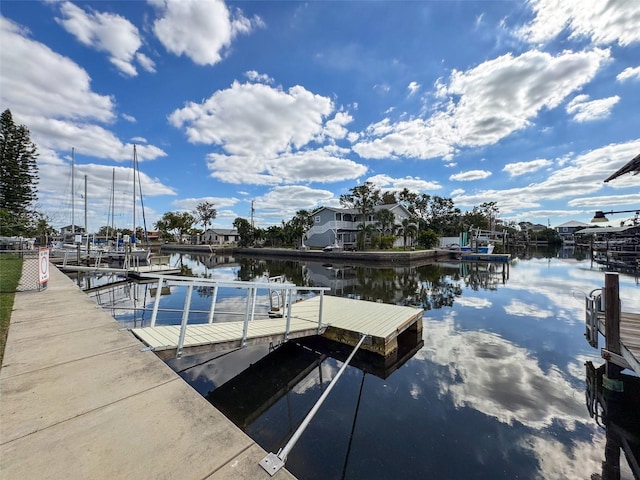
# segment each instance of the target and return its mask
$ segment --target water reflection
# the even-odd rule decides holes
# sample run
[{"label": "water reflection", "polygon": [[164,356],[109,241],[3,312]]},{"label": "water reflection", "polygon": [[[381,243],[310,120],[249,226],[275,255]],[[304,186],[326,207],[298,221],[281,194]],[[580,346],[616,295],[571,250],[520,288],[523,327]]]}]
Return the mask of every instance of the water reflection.
[{"label": "water reflection", "polygon": [[[394,362],[378,364],[360,358],[348,368],[290,455],[286,466],[301,480],[350,479],[589,479],[602,473],[607,437],[586,409],[584,363],[599,361],[599,354],[584,341],[584,294],[603,285],[604,275],[590,266],[590,262],[567,258],[540,258],[516,259],[510,266],[479,264],[434,264],[397,268],[380,268],[334,263],[318,263],[238,258],[210,269],[201,259],[184,257],[183,264],[196,273],[222,279],[234,278],[247,280],[267,275],[284,275],[296,284],[331,287],[331,294],[391,303],[418,305],[426,310],[421,338],[413,339]],[[346,352],[328,342],[312,339],[272,350],[267,347],[253,347],[221,355],[183,359],[170,363],[190,384],[222,410],[266,450],[275,452],[284,444],[341,366]],[[619,277],[623,310],[640,312],[639,287],[632,277]],[[177,305],[182,303],[181,291],[171,291]],[[627,467],[619,478],[633,478]],[[203,290],[198,297],[204,301],[209,293]],[[640,435],[637,425],[631,427],[634,435]]]}]

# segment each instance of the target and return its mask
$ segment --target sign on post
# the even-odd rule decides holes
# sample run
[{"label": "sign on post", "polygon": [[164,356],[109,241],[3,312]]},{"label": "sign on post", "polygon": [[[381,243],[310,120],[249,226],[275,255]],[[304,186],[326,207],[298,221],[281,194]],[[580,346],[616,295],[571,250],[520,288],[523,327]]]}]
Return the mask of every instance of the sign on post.
[{"label": "sign on post", "polygon": [[43,284],[48,282],[49,278],[49,248],[40,248],[39,251],[39,284]]}]

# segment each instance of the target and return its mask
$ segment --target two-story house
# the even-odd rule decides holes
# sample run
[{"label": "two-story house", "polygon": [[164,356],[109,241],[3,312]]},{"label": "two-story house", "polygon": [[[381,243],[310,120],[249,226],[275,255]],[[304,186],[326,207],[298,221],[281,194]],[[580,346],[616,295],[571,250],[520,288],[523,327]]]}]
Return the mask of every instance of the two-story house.
[{"label": "two-story house", "polygon": [[[307,231],[304,242],[306,246],[315,247],[338,246],[345,249],[350,249],[355,247],[357,240],[357,236],[363,222],[362,215],[357,209],[347,208],[323,207],[313,213],[313,227]],[[373,212],[364,219],[364,225],[379,225],[375,217],[375,212],[384,209],[390,210],[394,215],[396,225],[401,224],[403,220],[411,216],[409,211],[403,206],[399,204],[376,205]],[[394,246],[402,247],[403,238],[397,238]]]},{"label": "two-story house", "polygon": [[556,225],[555,229],[558,234],[563,241],[564,244],[571,244],[575,243],[574,233],[585,228],[590,226],[589,224],[577,221],[570,221],[557,226]]}]

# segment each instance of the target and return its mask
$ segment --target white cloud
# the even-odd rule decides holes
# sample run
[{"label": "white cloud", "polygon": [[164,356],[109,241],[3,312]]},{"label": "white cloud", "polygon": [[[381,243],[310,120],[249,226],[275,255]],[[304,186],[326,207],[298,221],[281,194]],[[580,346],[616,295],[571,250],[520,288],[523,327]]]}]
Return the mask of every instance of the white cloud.
[{"label": "white cloud", "polygon": [[464,296],[456,299],[455,304],[476,309],[483,309],[492,307],[492,302],[485,298],[468,296]]},{"label": "white cloud", "polygon": [[240,10],[230,11],[222,0],[149,0],[160,12],[161,17],[154,22],[153,29],[157,37],[168,51],[178,56],[185,55],[198,65],[213,65],[221,61],[225,53],[231,45],[232,40],[240,34],[250,34],[255,28],[263,25],[262,20],[257,17],[251,19],[245,18]]},{"label": "white cloud", "polygon": [[449,176],[449,180],[456,181],[471,181],[484,179],[489,177],[492,173],[488,171],[482,170],[469,170],[471,171],[462,172]]},{"label": "white cloud", "polygon": [[604,196],[585,197],[575,198],[569,201],[568,205],[572,207],[591,207],[595,210],[605,205],[612,207],[630,205],[636,205],[640,204],[640,193],[636,194]]},{"label": "white cloud", "polygon": [[578,122],[583,122],[597,120],[607,118],[610,114],[612,108],[619,102],[620,98],[619,96],[614,96],[596,100],[589,101],[589,96],[583,94],[577,96],[569,102],[566,108],[567,113],[573,115],[573,119]]},{"label": "white cloud", "polygon": [[567,28],[570,33],[569,38],[587,38],[597,45],[608,45],[616,43],[621,46],[627,46],[640,41],[640,11],[634,1],[620,1],[606,2],[598,0],[564,0],[560,2],[553,0],[530,0],[530,4],[534,13],[534,21],[518,30],[518,36],[532,43],[543,43],[552,40],[559,35]]},{"label": "white cloud", "polygon": [[452,197],[460,195],[465,193],[465,190],[463,189],[454,189],[450,194]]},{"label": "white cloud", "polygon": [[233,197],[205,197],[195,198],[189,197],[191,198],[183,198],[172,202],[172,205],[184,210],[191,211],[195,210],[197,205],[203,202],[208,202],[213,204],[217,211],[218,214],[221,209],[227,207],[231,207],[237,204],[239,200]]},{"label": "white cloud", "polygon": [[156,72],[155,68],[155,64],[151,58],[144,54],[137,51],[136,55],[136,59],[143,69],[147,71],[147,72],[154,73]]},{"label": "white cloud", "polygon": [[[556,200],[575,196],[576,192],[586,195],[600,191],[606,184],[602,181],[626,163],[640,151],[640,138],[625,143],[608,145],[579,155],[571,155],[564,159],[565,166],[551,173],[546,180],[522,187],[500,190],[482,190],[475,193],[456,197],[456,205],[463,206],[472,206],[491,201],[496,201],[502,213],[534,209],[540,206],[541,201]],[[616,189],[615,181],[609,186]],[[601,207],[608,206],[604,203]]]},{"label": "white cloud", "polygon": [[[69,2],[64,2],[59,5],[62,17],[56,19],[64,28],[83,44],[97,50],[106,52],[110,55],[109,60],[123,73],[129,76],[136,76],[137,72],[133,62],[136,57],[136,53],[142,43],[137,28],[125,18],[119,15],[104,12],[86,11]],[[142,61],[145,68],[149,68],[149,59],[143,56]]]},{"label": "white cloud", "polygon": [[136,122],[136,118],[133,116],[126,114],[122,113],[121,116],[123,119],[131,123],[135,123]]},{"label": "white cloud", "polygon": [[417,82],[413,81],[411,82],[410,82],[407,88],[408,88],[409,92],[409,96],[411,96],[415,94],[420,88],[421,86]]},{"label": "white cloud", "polygon": [[506,164],[502,170],[506,172],[512,177],[519,176],[527,173],[531,173],[536,171],[542,168],[552,165],[553,162],[543,159],[536,160],[524,162],[518,162]]},{"label": "white cloud", "polygon": [[252,70],[250,71],[245,72],[245,76],[252,82],[256,82],[268,84],[272,84],[275,80],[266,74],[261,74],[256,71]]},{"label": "white cloud", "polygon": [[326,205],[335,199],[333,193],[327,190],[315,189],[306,186],[298,185],[292,186],[279,186],[274,188],[262,196],[256,198],[254,204],[256,209],[261,210],[261,215],[267,219],[273,216],[269,223],[277,223],[281,220],[287,220],[293,217],[297,211],[302,209],[309,210],[321,205]]},{"label": "white cloud", "polygon": [[549,318],[554,316],[553,311],[541,309],[538,305],[525,303],[517,299],[512,299],[509,305],[504,306],[505,312],[510,315],[517,316],[540,318]]},{"label": "white cloud", "polygon": [[421,193],[437,190],[443,187],[437,182],[423,180],[417,177],[394,178],[388,175],[381,174],[375,176],[369,177],[366,181],[371,183],[382,190],[387,191],[403,191],[405,188],[412,192]]},{"label": "white cloud", "polygon": [[623,82],[629,80],[640,80],[640,66],[636,67],[629,67],[624,70],[619,74],[618,74],[616,78],[619,82]]},{"label": "white cloud", "polygon": [[609,50],[596,49],[577,53],[566,51],[556,56],[536,50],[529,51],[517,57],[509,54],[485,62],[467,71],[453,71],[447,84],[440,80],[436,86],[436,94],[441,100],[440,109],[427,119],[419,118],[392,123],[388,118],[369,126],[353,149],[361,156],[367,158],[394,158],[398,156],[426,159],[437,157],[449,158],[460,148],[494,144],[511,133],[528,127],[541,110],[557,108],[571,94],[593,79],[596,73],[610,58]]},{"label": "white cloud", "polygon": [[110,96],[97,94],[91,90],[91,79],[86,71],[69,59],[53,51],[44,45],[29,39],[24,29],[4,17],[0,17],[0,38],[2,45],[12,47],[0,49],[0,82],[2,86],[0,93],[3,108],[10,108],[15,115],[34,115],[59,118],[93,120],[107,122],[114,120],[114,102]]},{"label": "white cloud", "polygon": [[328,137],[337,138],[346,136],[344,125],[351,121],[351,116],[342,111],[329,118],[335,108],[329,98],[314,94],[300,86],[295,86],[286,91],[257,83],[242,84],[235,82],[228,89],[215,92],[211,97],[198,104],[191,102],[181,109],[174,111],[168,118],[176,128],[185,128],[190,142],[222,146],[223,153],[212,153],[208,156],[213,177],[231,183],[277,184],[281,183],[326,182],[357,178],[368,171],[366,167],[344,157],[348,150],[332,145],[319,148],[318,143]]}]

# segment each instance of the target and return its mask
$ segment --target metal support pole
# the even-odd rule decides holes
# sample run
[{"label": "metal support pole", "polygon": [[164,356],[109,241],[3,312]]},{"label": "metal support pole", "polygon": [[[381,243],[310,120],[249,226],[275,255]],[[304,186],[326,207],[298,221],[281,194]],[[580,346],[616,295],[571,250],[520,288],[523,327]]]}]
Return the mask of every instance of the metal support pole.
[{"label": "metal support pole", "polygon": [[213,319],[214,315],[215,307],[217,300],[218,288],[217,284],[214,288],[213,293],[211,305],[209,314],[208,321],[209,324],[213,323]]},{"label": "metal support pole", "polygon": [[159,278],[158,281],[154,304],[150,321],[150,327],[154,327],[156,323],[157,316],[161,294],[162,287],[164,282],[164,278]]},{"label": "metal support pole", "polygon": [[247,297],[246,302],[244,319],[243,328],[243,332],[241,342],[242,347],[246,346],[246,341],[248,333],[248,327],[249,317],[251,306],[252,288],[247,289]]},{"label": "metal support pole", "polygon": [[317,333],[319,334],[321,333],[322,323],[323,308],[324,294],[324,290],[321,290],[320,293],[319,305],[318,322],[318,326]]},{"label": "metal support pole", "polygon": [[273,476],[283,467],[289,453],[293,448],[308,425],[313,418],[332,389],[368,335],[363,334],[355,347],[327,388],[323,393],[284,447],[276,454],[270,453],[260,462],[260,466],[272,476]]},{"label": "metal support pole", "polygon": [[182,350],[184,345],[184,341],[185,337],[191,300],[193,289],[193,285],[188,285],[187,291],[182,318],[179,339],[176,354],[176,358],[179,358],[182,354]]}]

